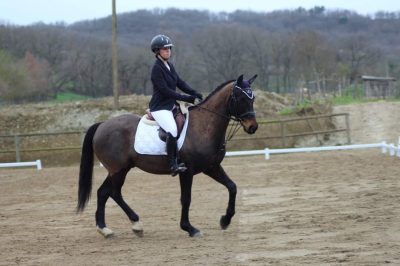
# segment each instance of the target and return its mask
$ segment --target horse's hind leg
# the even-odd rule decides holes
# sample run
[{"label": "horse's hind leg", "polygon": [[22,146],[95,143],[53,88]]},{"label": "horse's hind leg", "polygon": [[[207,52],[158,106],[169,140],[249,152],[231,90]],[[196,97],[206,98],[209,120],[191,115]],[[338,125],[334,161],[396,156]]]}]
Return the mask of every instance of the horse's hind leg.
[{"label": "horse's hind leg", "polygon": [[132,231],[139,236],[143,236],[143,230],[141,224],[140,224],[138,215],[129,207],[122,197],[121,190],[125,180],[128,170],[124,169],[119,172],[111,176],[109,174],[106,179],[103,183],[98,190],[97,195],[98,200],[97,200],[96,223],[98,230],[104,237],[108,237],[113,235],[113,231],[106,227],[105,220],[105,205],[109,197],[110,197],[122,208],[129,218],[133,224]]},{"label": "horse's hind leg", "polygon": [[143,235],[143,231],[141,223],[139,221],[139,217],[129,206],[124,200],[122,196],[121,190],[125,180],[128,171],[124,170],[117,174],[112,177],[112,183],[113,189],[111,195],[112,199],[121,207],[128,217],[132,223],[133,224],[132,229],[133,232],[140,237],[144,236]]},{"label": "horse's hind leg", "polygon": [[217,166],[212,167],[203,172],[205,173],[205,174],[211,177],[218,182],[222,184],[228,189],[229,193],[229,199],[228,206],[226,212],[226,214],[221,217],[220,221],[220,225],[222,229],[227,229],[231,221],[231,220],[235,213],[235,205],[237,190],[236,185],[228,176],[223,169],[221,165],[217,165]]},{"label": "horse's hind leg", "polygon": [[110,176],[109,174],[103,183],[99,188],[97,192],[97,210],[95,215],[96,219],[96,224],[98,232],[107,238],[108,237],[112,236],[113,234],[112,230],[111,230],[106,227],[105,220],[105,205],[110,195],[111,195],[112,187]]}]

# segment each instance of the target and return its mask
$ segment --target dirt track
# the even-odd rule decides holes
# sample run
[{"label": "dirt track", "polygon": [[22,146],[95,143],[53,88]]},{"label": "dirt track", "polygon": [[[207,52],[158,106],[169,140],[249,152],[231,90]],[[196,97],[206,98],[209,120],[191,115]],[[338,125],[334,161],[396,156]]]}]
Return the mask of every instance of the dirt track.
[{"label": "dirt track", "polygon": [[155,176],[135,170],[129,173],[123,192],[127,201],[140,216],[144,225],[145,235],[139,239],[130,232],[130,224],[122,210],[111,199],[107,205],[106,214],[107,224],[115,233],[115,238],[105,239],[96,232],[94,224],[95,201],[96,190],[105,177],[105,169],[96,167],[92,199],[84,213],[80,215],[73,213],[76,202],[78,166],[61,168],[46,168],[41,171],[30,169],[0,169],[0,248],[1,256],[0,265],[306,265],[400,265],[400,167],[400,158],[380,154],[379,150],[347,152],[331,152],[289,155],[277,155],[266,161],[260,156],[225,159],[224,164],[226,171],[238,185],[237,213],[227,231],[219,230],[219,219],[225,210],[228,196],[226,189],[202,174],[195,177],[191,210],[191,222],[205,233],[201,239],[192,239],[179,229],[180,204],[178,179],[168,176]]}]

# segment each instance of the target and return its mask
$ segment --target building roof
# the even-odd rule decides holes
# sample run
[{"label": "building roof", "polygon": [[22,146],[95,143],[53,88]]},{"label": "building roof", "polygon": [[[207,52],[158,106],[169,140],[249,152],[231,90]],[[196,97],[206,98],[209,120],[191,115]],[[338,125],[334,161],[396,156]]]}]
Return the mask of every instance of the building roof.
[{"label": "building roof", "polygon": [[361,78],[364,81],[396,81],[396,78],[392,77],[380,77],[374,76],[362,75]]}]

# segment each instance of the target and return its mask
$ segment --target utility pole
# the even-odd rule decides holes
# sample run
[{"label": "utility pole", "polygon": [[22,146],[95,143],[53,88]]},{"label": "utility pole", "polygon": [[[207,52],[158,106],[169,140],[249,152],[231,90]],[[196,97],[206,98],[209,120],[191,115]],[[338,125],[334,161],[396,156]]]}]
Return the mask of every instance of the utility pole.
[{"label": "utility pole", "polygon": [[114,109],[117,110],[119,109],[119,97],[118,78],[118,63],[117,42],[117,32],[116,34],[117,27],[116,6],[116,0],[112,0],[112,73],[113,87],[114,105]]}]

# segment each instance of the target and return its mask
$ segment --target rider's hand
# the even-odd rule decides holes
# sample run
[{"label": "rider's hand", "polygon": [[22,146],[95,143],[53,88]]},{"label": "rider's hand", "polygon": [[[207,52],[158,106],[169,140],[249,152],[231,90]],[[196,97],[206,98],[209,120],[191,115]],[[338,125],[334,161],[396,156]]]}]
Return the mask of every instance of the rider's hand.
[{"label": "rider's hand", "polygon": [[194,104],[196,97],[191,95],[185,95],[184,100],[184,101]]},{"label": "rider's hand", "polygon": [[201,93],[196,92],[194,96],[201,101],[203,100],[203,97]]}]

